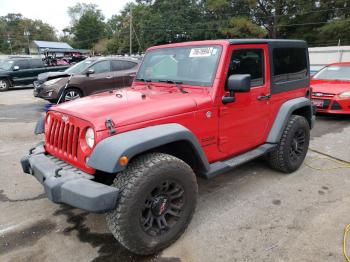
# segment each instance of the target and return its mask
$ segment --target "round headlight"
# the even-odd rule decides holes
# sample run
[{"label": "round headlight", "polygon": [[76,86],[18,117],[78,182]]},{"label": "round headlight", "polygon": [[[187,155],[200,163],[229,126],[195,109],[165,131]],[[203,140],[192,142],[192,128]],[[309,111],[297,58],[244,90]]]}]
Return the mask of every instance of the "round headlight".
[{"label": "round headlight", "polygon": [[86,142],[89,147],[92,148],[94,145],[95,140],[94,131],[92,128],[88,128],[85,135]]},{"label": "round headlight", "polygon": [[347,91],[342,93],[338,96],[341,98],[350,98],[350,91]]}]

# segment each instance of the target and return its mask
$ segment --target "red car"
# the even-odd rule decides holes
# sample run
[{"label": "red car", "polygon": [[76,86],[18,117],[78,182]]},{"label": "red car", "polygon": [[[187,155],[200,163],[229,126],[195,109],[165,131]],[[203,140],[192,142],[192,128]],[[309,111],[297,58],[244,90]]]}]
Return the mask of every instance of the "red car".
[{"label": "red car", "polygon": [[330,113],[337,114],[350,114],[350,62],[344,62],[342,63],[337,63],[331,64],[327,66],[321,70],[312,78],[311,83],[312,91],[312,102],[316,107],[318,112]]}]

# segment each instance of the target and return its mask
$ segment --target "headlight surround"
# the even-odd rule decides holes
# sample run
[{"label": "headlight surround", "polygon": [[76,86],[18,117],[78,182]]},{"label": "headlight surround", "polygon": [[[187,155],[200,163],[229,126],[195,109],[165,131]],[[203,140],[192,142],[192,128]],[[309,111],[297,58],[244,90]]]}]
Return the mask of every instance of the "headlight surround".
[{"label": "headlight surround", "polygon": [[95,134],[93,129],[92,128],[88,128],[86,131],[85,136],[85,140],[87,145],[91,148],[94,146],[95,140]]},{"label": "headlight surround", "polygon": [[341,98],[350,98],[350,91],[347,91],[342,93],[338,96]]},{"label": "headlight surround", "polygon": [[51,85],[55,84],[56,83],[62,79],[63,78],[54,78],[56,79],[49,80],[43,83],[48,86]]}]

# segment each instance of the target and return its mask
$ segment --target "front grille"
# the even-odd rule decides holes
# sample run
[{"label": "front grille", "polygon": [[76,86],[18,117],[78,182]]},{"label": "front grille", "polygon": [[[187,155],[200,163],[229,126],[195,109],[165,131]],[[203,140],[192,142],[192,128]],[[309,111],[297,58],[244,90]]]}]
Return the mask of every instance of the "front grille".
[{"label": "front grille", "polygon": [[329,107],[331,100],[327,99],[323,100],[324,102],[322,109],[327,109]]},{"label": "front grille", "polygon": [[61,119],[57,118],[53,118],[49,126],[48,134],[46,144],[46,146],[49,146],[51,150],[57,151],[65,154],[69,158],[76,159],[78,154],[79,140],[80,132],[81,132],[80,128],[71,123],[66,123]]}]

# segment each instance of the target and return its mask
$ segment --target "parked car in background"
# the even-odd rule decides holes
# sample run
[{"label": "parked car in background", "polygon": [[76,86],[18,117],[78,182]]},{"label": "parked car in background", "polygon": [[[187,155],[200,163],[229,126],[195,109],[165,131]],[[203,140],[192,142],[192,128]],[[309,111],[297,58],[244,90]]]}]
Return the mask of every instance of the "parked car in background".
[{"label": "parked car in background", "polygon": [[13,58],[4,59],[0,64],[0,91],[5,91],[14,86],[19,85],[25,85],[32,84],[40,73],[55,71],[62,71],[68,68],[68,66],[47,66],[43,60],[39,58],[25,58],[21,57],[17,58],[11,57]]},{"label": "parked car in background", "polygon": [[316,107],[318,112],[330,113],[339,114],[350,114],[350,62],[345,62],[341,63],[337,63],[331,64],[327,66],[318,72],[312,79],[311,84],[313,92],[312,93],[312,102]]},{"label": "parked car in background", "polygon": [[[136,74],[140,62],[138,59],[128,58],[98,57],[100,58],[89,58],[74,65],[63,72],[59,73],[55,72],[51,73],[42,74],[38,76],[38,81],[35,82],[34,96],[42,98],[53,103],[58,101],[62,93],[62,96],[60,102],[69,101],[81,97],[86,96],[100,92],[113,89],[127,86],[131,86],[133,80]],[[67,88],[65,88],[68,80],[71,75],[73,75],[69,82]]]}]

